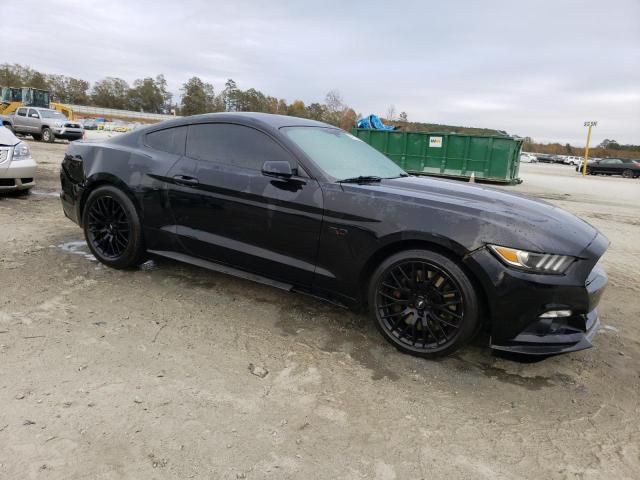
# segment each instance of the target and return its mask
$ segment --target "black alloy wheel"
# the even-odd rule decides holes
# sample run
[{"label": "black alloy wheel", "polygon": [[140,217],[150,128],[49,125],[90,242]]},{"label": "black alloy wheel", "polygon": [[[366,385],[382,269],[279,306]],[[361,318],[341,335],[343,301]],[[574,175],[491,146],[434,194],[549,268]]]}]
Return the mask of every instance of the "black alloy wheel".
[{"label": "black alloy wheel", "polygon": [[625,169],[624,171],[623,169],[622,176],[625,178],[633,178],[634,174],[632,170],[630,169]]},{"label": "black alloy wheel", "polygon": [[116,187],[110,186],[102,186],[93,191],[88,198],[83,211],[83,223],[85,238],[90,249],[96,258],[107,265],[116,268],[126,268],[139,265],[143,261],[144,253],[140,221],[134,205],[127,195]]},{"label": "black alloy wheel", "polygon": [[106,258],[112,259],[120,257],[125,251],[130,241],[130,227],[128,218],[124,209],[120,203],[112,197],[105,195],[93,202],[88,213],[88,228],[90,240],[96,249]]},{"label": "black alloy wheel", "polygon": [[414,250],[394,255],[380,266],[373,276],[369,294],[369,303],[374,315],[377,327],[388,341],[404,352],[419,356],[432,357],[449,354],[464,345],[475,333],[479,322],[478,300],[472,284],[457,264],[449,258],[434,252],[423,250]]}]

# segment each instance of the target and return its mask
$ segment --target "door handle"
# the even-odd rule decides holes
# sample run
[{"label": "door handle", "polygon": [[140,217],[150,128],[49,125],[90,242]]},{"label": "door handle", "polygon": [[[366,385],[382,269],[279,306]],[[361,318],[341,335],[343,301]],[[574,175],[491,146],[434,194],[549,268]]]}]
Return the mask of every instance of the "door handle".
[{"label": "door handle", "polygon": [[184,185],[188,185],[190,186],[199,184],[199,182],[197,178],[189,176],[181,175],[176,175],[172,177],[176,182],[178,184]]}]

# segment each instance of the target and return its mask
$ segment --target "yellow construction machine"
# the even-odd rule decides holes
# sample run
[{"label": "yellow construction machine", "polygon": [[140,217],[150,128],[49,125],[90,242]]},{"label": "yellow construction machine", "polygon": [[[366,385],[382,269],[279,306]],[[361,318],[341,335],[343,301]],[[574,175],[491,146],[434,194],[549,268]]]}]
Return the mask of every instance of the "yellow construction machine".
[{"label": "yellow construction machine", "polygon": [[30,87],[6,87],[0,86],[0,115],[9,115],[15,112],[20,106],[30,106],[44,108],[51,108],[61,112],[70,120],[74,120],[73,111],[69,106],[60,103],[50,102],[50,92],[46,90],[38,89]]}]

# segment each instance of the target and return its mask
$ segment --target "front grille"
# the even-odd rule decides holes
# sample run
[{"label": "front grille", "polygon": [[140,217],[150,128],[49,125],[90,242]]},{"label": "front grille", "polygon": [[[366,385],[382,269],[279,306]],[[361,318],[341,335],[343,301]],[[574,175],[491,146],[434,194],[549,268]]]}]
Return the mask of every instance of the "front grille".
[{"label": "front grille", "polygon": [[15,186],[15,180],[13,179],[0,179],[0,186],[4,187]]},{"label": "front grille", "polygon": [[0,164],[6,161],[8,157],[9,153],[9,148],[4,148],[0,147]]},{"label": "front grille", "polygon": [[81,128],[79,124],[70,123],[66,123],[65,126],[67,128]]}]

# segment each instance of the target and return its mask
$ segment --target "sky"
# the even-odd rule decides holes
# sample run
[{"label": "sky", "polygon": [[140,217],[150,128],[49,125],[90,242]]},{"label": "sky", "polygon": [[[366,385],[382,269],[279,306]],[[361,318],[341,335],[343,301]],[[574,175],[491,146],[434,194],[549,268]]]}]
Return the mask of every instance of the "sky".
[{"label": "sky", "polygon": [[264,93],[291,101],[322,102],[328,90],[338,89],[346,103],[360,113],[385,116],[391,104],[414,121],[499,129],[540,141],[584,145],[586,134],[585,121],[599,121],[592,135],[592,145],[606,138],[640,145],[640,0],[530,0],[346,1],[271,0],[267,1],[163,0],[148,1],[0,0],[2,18],[18,18],[22,21],[4,22],[0,34],[0,63],[20,63],[46,73],[63,74],[95,81],[110,75],[128,80],[164,74],[174,95],[179,96],[181,84],[194,75],[213,84],[218,93],[228,78],[233,78],[241,89],[256,88]]}]

